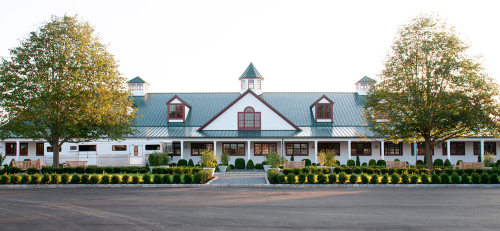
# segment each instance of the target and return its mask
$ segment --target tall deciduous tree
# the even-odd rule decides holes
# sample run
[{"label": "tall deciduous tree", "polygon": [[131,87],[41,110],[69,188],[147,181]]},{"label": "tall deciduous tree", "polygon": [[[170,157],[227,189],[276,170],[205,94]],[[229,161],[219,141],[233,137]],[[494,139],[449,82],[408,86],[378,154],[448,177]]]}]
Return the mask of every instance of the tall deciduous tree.
[{"label": "tall deciduous tree", "polygon": [[113,57],[95,35],[93,27],[86,22],[80,22],[76,16],[69,16],[59,17],[53,16],[50,21],[41,26],[38,30],[30,33],[27,39],[21,41],[19,46],[10,50],[11,57],[7,59],[3,58],[0,65],[0,108],[2,109],[0,125],[2,137],[20,137],[31,138],[35,140],[46,140],[53,148],[53,166],[59,166],[59,154],[61,145],[66,142],[79,142],[93,140],[103,137],[117,139],[131,132],[130,122],[135,115],[130,94],[126,89],[125,80],[117,70],[117,65]]},{"label": "tall deciduous tree", "polygon": [[499,92],[498,85],[486,73],[478,60],[467,55],[468,46],[461,40],[453,29],[449,27],[437,17],[420,16],[413,19],[411,23],[402,27],[399,32],[385,63],[385,68],[380,75],[381,80],[367,96],[366,110],[367,118],[375,131],[394,140],[413,142],[420,140],[425,140],[425,156],[428,168],[432,168],[432,150],[437,145],[448,139],[470,136],[485,135],[490,136],[499,134],[500,120]]}]

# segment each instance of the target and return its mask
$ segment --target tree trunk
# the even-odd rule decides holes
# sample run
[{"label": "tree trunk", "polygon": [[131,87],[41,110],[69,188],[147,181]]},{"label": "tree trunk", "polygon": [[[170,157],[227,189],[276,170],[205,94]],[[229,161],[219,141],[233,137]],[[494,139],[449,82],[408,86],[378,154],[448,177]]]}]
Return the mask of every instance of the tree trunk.
[{"label": "tree trunk", "polygon": [[60,150],[60,146],[58,141],[56,141],[53,145],[51,142],[51,144],[53,151],[53,165],[51,166],[55,167],[59,167],[59,158]]},{"label": "tree trunk", "polygon": [[[430,137],[425,137],[425,159],[427,163],[427,167],[428,169],[432,169],[433,167],[432,154],[432,150]],[[418,156],[418,152],[417,150],[417,154]]]}]

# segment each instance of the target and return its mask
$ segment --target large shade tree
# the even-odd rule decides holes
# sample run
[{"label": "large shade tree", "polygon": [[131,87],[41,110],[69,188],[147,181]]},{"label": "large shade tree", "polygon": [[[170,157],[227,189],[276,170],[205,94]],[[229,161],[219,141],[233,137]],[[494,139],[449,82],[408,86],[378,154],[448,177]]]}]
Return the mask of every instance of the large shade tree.
[{"label": "large shade tree", "polygon": [[456,32],[436,16],[420,16],[413,19],[410,24],[404,26],[400,29],[385,63],[385,67],[380,75],[381,79],[367,96],[366,111],[367,117],[375,132],[387,136],[390,140],[412,142],[425,141],[425,158],[428,168],[432,168],[432,151],[435,146],[449,139],[462,137],[483,135],[492,136],[499,134],[500,121],[499,92],[498,86],[492,78],[487,75],[478,59],[470,56],[468,52],[468,46],[459,37]]},{"label": "large shade tree", "polygon": [[9,58],[2,58],[0,66],[0,102],[1,114],[0,129],[2,137],[20,137],[38,140],[45,140],[52,146],[53,154],[53,166],[59,166],[59,154],[61,145],[66,142],[79,142],[93,140],[103,137],[117,139],[131,132],[130,123],[135,115],[129,91],[126,89],[125,80],[118,71],[116,62],[113,57],[95,34],[93,27],[86,22],[79,21],[76,16],[67,16],[59,17],[53,16],[50,21],[45,23],[35,31],[31,32],[27,38],[21,41],[19,46],[11,49]]}]

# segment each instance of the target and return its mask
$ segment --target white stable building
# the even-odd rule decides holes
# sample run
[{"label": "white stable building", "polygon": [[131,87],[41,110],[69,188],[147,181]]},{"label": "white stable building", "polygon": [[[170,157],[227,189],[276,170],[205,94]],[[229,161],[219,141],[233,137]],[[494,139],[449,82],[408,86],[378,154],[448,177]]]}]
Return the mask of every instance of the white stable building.
[{"label": "white stable building", "polygon": [[[296,160],[309,159],[313,162],[317,162],[317,153],[322,150],[334,150],[338,155],[338,160],[343,164],[359,155],[361,162],[367,162],[371,159],[400,160],[414,164],[417,159],[423,160],[424,143],[393,143],[374,133],[363,119],[363,113],[366,94],[375,81],[367,76],[356,82],[356,92],[297,92],[293,93],[263,92],[263,78],[251,62],[240,78],[240,89],[232,93],[149,93],[147,83],[138,76],[128,82],[134,98],[134,105],[138,110],[133,134],[120,141],[113,141],[104,139],[93,142],[79,143],[67,143],[62,146],[60,157],[61,164],[68,160],[87,160],[89,164],[102,166],[123,165],[145,165],[147,154],[164,151],[167,147],[172,148],[173,161],[193,159],[196,164],[203,149],[213,149],[218,156],[225,152],[231,155],[231,163],[237,158],[251,159],[256,163],[263,162],[266,153],[277,152],[290,158],[293,154]],[[459,160],[472,162],[487,152],[495,154],[500,147],[500,140],[492,137],[469,137],[471,138],[449,140],[434,149],[433,159],[448,159],[454,164]],[[9,163],[11,159],[20,160],[28,159],[33,160],[40,159],[47,165],[52,164],[52,149],[46,142],[12,138],[0,142],[1,152],[8,157],[4,163]]]}]

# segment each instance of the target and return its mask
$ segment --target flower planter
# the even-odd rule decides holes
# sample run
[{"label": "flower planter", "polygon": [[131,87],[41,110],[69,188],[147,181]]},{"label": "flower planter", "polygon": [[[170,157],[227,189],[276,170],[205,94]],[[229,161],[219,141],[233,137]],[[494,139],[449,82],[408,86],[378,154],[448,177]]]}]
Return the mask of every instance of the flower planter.
[{"label": "flower planter", "polygon": [[227,166],[217,166],[219,167],[219,171],[223,173],[225,173],[227,170]]},{"label": "flower planter", "polygon": [[268,165],[263,165],[264,172],[266,172],[267,173],[270,168],[270,166]]},{"label": "flower planter", "polygon": [[202,169],[211,171],[212,176],[214,176],[215,170],[217,168],[204,168]]}]

